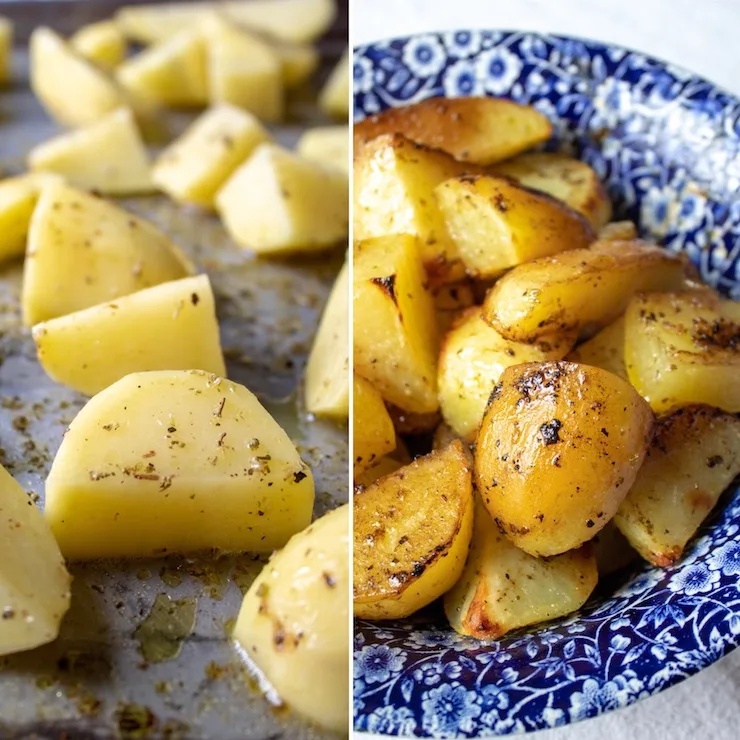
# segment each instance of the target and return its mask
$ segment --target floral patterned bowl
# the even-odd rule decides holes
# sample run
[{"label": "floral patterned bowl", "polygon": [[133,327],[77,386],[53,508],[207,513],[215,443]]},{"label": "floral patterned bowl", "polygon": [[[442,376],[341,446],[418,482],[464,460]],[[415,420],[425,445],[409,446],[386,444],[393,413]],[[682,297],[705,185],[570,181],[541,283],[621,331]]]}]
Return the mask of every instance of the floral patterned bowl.
[{"label": "floral patterned bowl", "polygon": [[[524,633],[520,632],[486,644],[454,634],[440,611],[432,609],[404,623],[357,623],[354,665],[354,729],[388,735],[443,738],[508,734],[556,726],[618,708],[662,690],[718,660],[740,642],[740,489],[734,486],[702,528],[679,565],[662,570],[643,564],[610,579],[578,614]],[[357,49],[354,58],[354,119],[432,96],[491,94],[531,104],[551,118],[556,131],[550,148],[574,152],[597,171],[610,191],[617,216],[637,221],[642,232],[674,251],[687,253],[699,268],[705,281],[737,300],[740,293],[740,101],[693,74],[623,48],[583,40],[531,33],[460,31],[384,41]]]}]

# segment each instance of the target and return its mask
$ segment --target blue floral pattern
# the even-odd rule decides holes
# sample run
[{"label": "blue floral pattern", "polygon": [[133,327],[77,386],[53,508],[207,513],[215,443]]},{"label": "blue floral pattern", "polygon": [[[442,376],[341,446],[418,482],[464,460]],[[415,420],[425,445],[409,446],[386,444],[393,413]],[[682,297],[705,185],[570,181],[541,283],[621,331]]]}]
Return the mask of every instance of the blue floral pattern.
[{"label": "blue floral pattern", "polygon": [[[579,613],[528,632],[520,631],[488,644],[454,634],[433,608],[407,621],[377,624],[359,621],[355,635],[354,717],[356,729],[392,735],[441,738],[503,735],[557,726],[621,707],[666,688],[719,659],[740,642],[740,489],[734,487],[692,542],[681,562],[664,570],[642,565],[604,585]],[[554,137],[547,147],[575,153],[589,163],[606,183],[618,216],[638,221],[642,233],[693,259],[704,280],[732,298],[740,298],[740,102],[693,74],[639,54],[608,45],[534,33],[461,31],[385,41],[357,49],[354,68],[355,118],[436,95],[498,94],[536,107],[554,122]]]}]

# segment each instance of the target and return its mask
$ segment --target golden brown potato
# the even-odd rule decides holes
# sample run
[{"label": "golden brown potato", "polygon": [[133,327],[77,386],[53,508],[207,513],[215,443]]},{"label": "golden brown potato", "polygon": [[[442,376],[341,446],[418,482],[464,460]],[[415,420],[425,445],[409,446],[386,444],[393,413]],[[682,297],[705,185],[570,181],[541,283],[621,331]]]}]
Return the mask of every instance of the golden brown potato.
[{"label": "golden brown potato", "polygon": [[704,403],[732,412],[740,412],[740,303],[722,300],[709,291],[672,294],[650,294],[635,297],[630,304],[625,318],[625,359],[630,381],[658,413],[680,404]]},{"label": "golden brown potato", "polygon": [[492,394],[477,439],[475,466],[477,486],[487,508],[501,530],[516,545],[532,555],[545,556],[555,555],[577,547],[594,537],[612,517],[631,487],[651,440],[654,421],[650,407],[627,382],[602,369],[562,361],[519,365],[505,369],[500,382]]},{"label": "golden brown potato", "polygon": [[436,388],[436,365],[438,345],[434,308],[431,296],[424,286],[425,279],[416,240],[408,234],[368,240],[355,245],[353,284],[354,368],[375,386],[386,400],[407,411],[418,413],[434,412],[438,407]]},{"label": "golden brown potato", "polygon": [[433,98],[414,104],[388,110],[370,117],[354,126],[355,148],[383,134],[399,132],[413,141],[448,152],[457,159],[486,165],[501,161],[520,153],[550,138],[553,128],[546,117],[531,107],[523,106],[508,100],[484,97],[466,97],[453,99]]},{"label": "golden brown potato", "polygon": [[476,497],[474,529],[469,554],[463,574],[457,584],[444,596],[444,609],[452,627],[459,633],[486,640],[497,639],[511,630],[564,616],[580,608],[589,597],[597,582],[598,574],[592,545],[588,544],[578,549],[550,558],[537,558],[522,551],[501,534],[480,500]]},{"label": "golden brown potato", "polygon": [[528,261],[572,249],[587,248],[595,239],[595,232],[585,217],[548,195],[523,188],[512,181],[502,177],[467,175],[445,181],[434,189],[434,194],[452,240],[468,274],[483,279],[497,276],[507,269]]},{"label": "golden brown potato", "polygon": [[597,242],[589,250],[572,250],[555,256],[541,258],[517,267],[498,281],[487,296],[483,306],[483,318],[507,338],[513,341],[532,342],[549,335],[585,328],[606,326],[623,313],[632,296],[643,291],[680,290],[684,283],[683,261],[666,250],[640,241],[628,242]]},{"label": "golden brown potato", "polygon": [[697,405],[681,408],[658,420],[655,436],[644,463],[627,497],[620,506],[614,522],[636,550],[649,562],[662,567],[672,565],[680,558],[688,541],[715,505],[724,490],[740,472],[740,419],[715,408]]},{"label": "golden brown potato", "polygon": [[436,599],[452,587],[463,571],[473,527],[473,499],[471,471],[461,443],[456,441],[445,450],[431,453],[371,485],[354,498],[354,612],[357,617],[376,620],[406,617]]},{"label": "golden brown potato", "polygon": [[609,223],[601,228],[598,233],[598,237],[600,241],[633,241],[639,238],[635,223],[628,221],[618,221]]},{"label": "golden brown potato", "polygon": [[365,379],[355,374],[353,380],[354,413],[353,418],[354,444],[354,476],[358,475],[396,448],[395,430],[382,398],[376,389]]},{"label": "golden brown potato", "polygon": [[446,333],[452,324],[464,310],[476,304],[476,286],[470,278],[463,281],[436,286],[432,289],[432,293],[437,316],[437,324],[440,335]]},{"label": "golden brown potato", "polygon": [[466,440],[475,439],[490,396],[506,367],[528,362],[540,362],[563,359],[574,341],[562,340],[529,345],[508,341],[481,318],[480,307],[472,307],[463,313],[443,339],[438,366],[438,394],[443,417],[457,435]]},{"label": "golden brown potato", "polygon": [[608,195],[596,172],[584,162],[559,153],[536,152],[524,154],[495,166],[494,173],[513,179],[525,187],[546,193],[563,202],[586,217],[595,229],[600,229],[608,223],[612,214],[612,206]]},{"label": "golden brown potato", "polygon": [[387,455],[379,459],[358,475],[354,476],[354,483],[355,491],[357,495],[363,490],[385,476],[395,472],[404,466],[404,463],[391,455]]},{"label": "golden brown potato", "polygon": [[621,317],[600,331],[592,338],[575,348],[567,357],[569,361],[598,367],[608,371],[628,381],[628,379],[624,356],[625,318]]}]

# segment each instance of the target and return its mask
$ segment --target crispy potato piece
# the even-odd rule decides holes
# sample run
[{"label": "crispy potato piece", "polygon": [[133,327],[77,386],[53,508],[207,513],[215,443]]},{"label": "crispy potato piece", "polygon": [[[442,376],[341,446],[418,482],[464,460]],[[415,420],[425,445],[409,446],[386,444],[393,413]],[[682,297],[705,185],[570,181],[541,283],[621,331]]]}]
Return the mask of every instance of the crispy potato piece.
[{"label": "crispy potato piece", "polygon": [[[583,161],[558,153],[537,152],[524,154],[495,166],[493,172],[511,178],[525,187],[546,193],[564,203],[587,218],[595,230],[601,229],[610,221],[612,214],[612,205],[604,186],[593,169]],[[632,235],[626,238],[633,238],[637,235]]]},{"label": "crispy potato piece", "polygon": [[472,280],[468,279],[457,283],[434,286],[432,291],[437,317],[437,324],[440,335],[444,335],[449,329],[455,320],[457,320],[463,311],[476,304],[476,287]]},{"label": "crispy potato piece", "polygon": [[359,489],[358,495],[361,490],[371,485],[380,479],[402,468],[406,463],[402,462],[391,455],[387,455],[379,459],[368,468],[358,475],[354,477],[354,483],[355,489]]},{"label": "crispy potato piece", "polygon": [[490,396],[507,367],[524,363],[563,359],[573,343],[573,338],[530,345],[513,342],[505,339],[481,318],[480,307],[472,307],[463,313],[443,339],[438,366],[438,394],[443,417],[458,436],[471,442],[476,436]]},{"label": "crispy potato piece", "polygon": [[528,261],[568,250],[587,248],[595,239],[595,233],[586,218],[550,196],[526,189],[505,178],[486,176],[462,176],[444,182],[434,189],[434,195],[450,236],[469,275],[484,279],[497,276],[507,269]]},{"label": "crispy potato piece", "polygon": [[621,317],[600,331],[592,338],[575,348],[567,357],[568,361],[598,367],[608,371],[625,380],[629,380],[627,373],[624,354],[625,336],[625,317]]},{"label": "crispy potato piece", "polygon": [[452,587],[462,574],[473,528],[473,499],[471,471],[461,443],[455,440],[447,449],[418,458],[409,465],[371,485],[354,498],[354,612],[357,617],[376,620],[406,617],[433,601]]},{"label": "crispy potato piece", "polygon": [[296,148],[297,153],[308,159],[349,172],[349,152],[350,136],[348,127],[344,125],[320,127],[307,130],[298,141]]},{"label": "crispy potato piece", "polygon": [[426,288],[416,240],[407,234],[363,241],[355,245],[353,283],[354,369],[369,379],[386,400],[407,411],[418,413],[435,412],[438,407],[436,380],[438,341],[432,297]]},{"label": "crispy potato piece", "polygon": [[612,517],[627,494],[643,461],[653,433],[654,418],[649,406],[626,381],[602,369],[561,361],[517,365],[504,370],[499,384],[492,394],[477,439],[475,465],[477,486],[487,508],[499,527],[514,544],[532,555],[541,556],[555,555],[577,547],[594,537]]},{"label": "crispy potato piece", "polygon": [[595,587],[598,579],[597,567],[592,545],[588,544],[578,549],[545,559],[532,556],[521,550],[501,534],[477,495],[475,509],[475,520],[469,555],[461,578],[444,597],[444,611],[455,632],[485,640],[497,639],[512,630],[565,616],[578,609],[584,604]]},{"label": "crispy potato piece", "polygon": [[12,62],[13,38],[14,29],[10,19],[0,15],[0,87],[6,84],[11,80]]},{"label": "crispy potato piece", "polygon": [[590,326],[601,327],[608,325],[624,312],[632,296],[643,291],[681,290],[684,284],[684,263],[680,258],[664,249],[640,241],[630,242],[598,242],[589,250],[573,250],[518,266],[499,280],[488,294],[483,306],[483,318],[511,341],[534,342],[549,335],[577,330]]},{"label": "crispy potato piece", "polygon": [[353,380],[353,430],[354,438],[353,453],[354,457],[353,472],[356,477],[396,448],[396,437],[394,427],[381,396],[371,383],[355,373]]},{"label": "crispy potato piece", "polygon": [[663,412],[674,406],[692,403],[705,403],[730,412],[740,412],[740,303],[722,300],[710,291],[673,294],[651,294],[634,297],[627,310],[625,321],[625,360],[630,381],[649,402],[656,412]]},{"label": "crispy potato piece", "polygon": [[90,61],[106,69],[114,69],[124,61],[127,49],[126,40],[115,22],[111,20],[105,20],[86,25],[79,29],[70,39],[70,44],[77,52]]},{"label": "crispy potato piece", "polygon": [[425,267],[434,283],[454,282],[464,277],[464,270],[456,247],[449,235],[443,218],[434,200],[434,188],[444,181],[470,171],[471,166],[456,161],[448,154],[415,144],[399,134],[382,136],[355,150],[353,171],[354,181],[354,240],[361,240],[391,234],[410,234],[418,237]]},{"label": "crispy potato piece", "polygon": [[655,565],[665,567],[673,564],[680,558],[688,542],[726,488],[740,472],[740,419],[715,408],[699,405],[682,407],[657,421],[655,436],[645,461],[627,497],[620,506],[613,521],[641,556]]},{"label": "crispy potato piece", "polygon": [[487,165],[512,157],[550,138],[553,128],[546,117],[531,107],[523,106],[508,100],[485,97],[464,97],[452,99],[433,98],[414,104],[388,110],[370,117],[354,126],[355,148],[383,134],[399,132],[413,141],[448,152],[457,159]]},{"label": "crispy potato piece", "polygon": [[635,224],[630,221],[620,221],[608,223],[601,228],[598,233],[598,237],[599,241],[633,241],[638,239],[639,237]]},{"label": "crispy potato piece", "polygon": [[333,117],[348,121],[350,92],[349,88],[350,66],[349,52],[346,50],[336,65],[321,91],[318,100],[320,108]]}]

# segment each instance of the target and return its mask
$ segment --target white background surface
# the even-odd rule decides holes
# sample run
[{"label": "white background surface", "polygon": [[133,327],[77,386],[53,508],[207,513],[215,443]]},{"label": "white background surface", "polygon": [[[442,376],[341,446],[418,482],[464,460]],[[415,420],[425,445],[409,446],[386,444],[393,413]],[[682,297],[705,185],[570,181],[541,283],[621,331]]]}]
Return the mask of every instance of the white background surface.
[{"label": "white background surface", "polygon": [[[562,33],[622,44],[683,66],[740,95],[740,0],[350,0],[351,43],[355,45],[389,37],[421,32],[465,28],[523,29]],[[740,736],[740,655],[739,651],[674,688],[625,709],[567,727],[528,735],[533,740],[670,740],[737,740]],[[369,740],[374,736],[357,734],[357,739]]]}]

